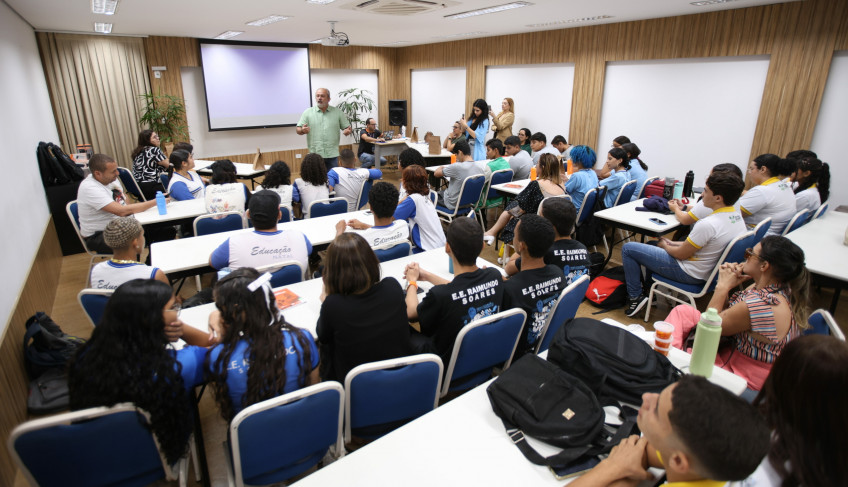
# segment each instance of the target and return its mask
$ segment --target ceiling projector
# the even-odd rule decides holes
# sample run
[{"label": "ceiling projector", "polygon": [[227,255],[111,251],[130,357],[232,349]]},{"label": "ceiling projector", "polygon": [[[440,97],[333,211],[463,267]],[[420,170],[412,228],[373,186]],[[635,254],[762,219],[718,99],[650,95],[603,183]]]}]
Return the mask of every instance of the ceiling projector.
[{"label": "ceiling projector", "polygon": [[331,27],[331,32],[329,36],[321,39],[321,43],[323,46],[334,47],[338,47],[347,46],[350,44],[348,35],[342,32],[335,32],[334,27],[336,21],[330,21]]}]

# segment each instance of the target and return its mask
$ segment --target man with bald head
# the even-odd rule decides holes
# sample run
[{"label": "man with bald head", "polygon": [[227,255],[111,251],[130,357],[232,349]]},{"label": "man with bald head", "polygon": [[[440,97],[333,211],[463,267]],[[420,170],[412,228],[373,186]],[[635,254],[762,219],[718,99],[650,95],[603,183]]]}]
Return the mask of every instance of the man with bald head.
[{"label": "man with bald head", "polygon": [[345,114],[337,108],[329,105],[330,93],[327,88],[318,88],[315,95],[316,105],[305,110],[296,126],[297,135],[307,135],[307,144],[309,152],[320,154],[324,160],[327,170],[338,165],[340,130],[347,136],[351,134],[351,125]]}]

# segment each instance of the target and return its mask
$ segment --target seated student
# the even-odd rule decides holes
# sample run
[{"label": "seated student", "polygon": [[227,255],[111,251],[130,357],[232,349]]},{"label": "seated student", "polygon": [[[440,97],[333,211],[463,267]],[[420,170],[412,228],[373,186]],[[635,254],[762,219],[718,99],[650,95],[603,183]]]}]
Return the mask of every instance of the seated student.
[{"label": "seated student", "polygon": [[[510,164],[504,158],[505,150],[502,142],[498,138],[493,138],[486,142],[486,154],[488,161],[485,163],[489,170],[486,174],[489,181],[493,172],[500,170],[511,169]],[[503,197],[498,196],[485,200],[486,206],[500,205],[503,201]],[[484,192],[483,197],[488,196]]]},{"label": "seated student", "polygon": [[528,152],[523,151],[519,138],[516,136],[509,136],[504,143],[505,154],[510,156],[509,164],[514,173],[513,178],[514,181],[529,179],[531,169],[534,165],[533,161]]},{"label": "seated student", "polygon": [[634,435],[621,441],[601,463],[568,485],[572,487],[594,487],[636,485],[639,481],[653,479],[647,470],[649,466],[665,469],[667,481],[661,485],[714,487],[725,486],[726,482],[744,479],[754,471],[769,447],[769,430],[763,419],[752,406],[730,392],[699,376],[686,374],[658,394],[644,393],[637,420],[642,437]]},{"label": "seated student", "polygon": [[631,143],[631,141],[628,136],[622,135],[614,138],[612,143],[612,147],[617,148],[621,148],[623,144],[630,143]]},{"label": "seated student", "polygon": [[445,235],[434,204],[430,198],[427,172],[422,166],[412,165],[403,170],[401,183],[409,195],[399,203],[394,213],[394,220],[407,221],[411,238],[417,252],[439,248],[445,245]]},{"label": "seated student", "polygon": [[571,197],[577,211],[579,212],[583,202],[586,193],[592,189],[598,187],[599,181],[597,176],[593,169],[596,159],[595,151],[590,147],[583,145],[573,146],[571,152],[571,157],[573,169],[573,173],[565,184],[565,190]]},{"label": "seated student", "polygon": [[801,337],[789,343],[778,358],[753,404],[759,407],[772,431],[771,446],[767,455],[754,473],[744,481],[731,484],[735,487],[779,487],[783,485],[824,486],[848,486],[848,464],[833,457],[833,452],[848,452],[848,417],[844,414],[848,406],[848,344],[832,336],[812,335]]},{"label": "seated student", "polygon": [[[745,263],[722,263],[715,289],[708,306],[717,309],[722,317],[722,335],[731,337],[729,346],[719,349],[716,364],[746,379],[750,390],[759,391],[774,362],[788,342],[800,336],[802,330],[807,328],[809,285],[809,273],[804,265],[804,252],[786,237],[767,236],[752,249],[747,249]],[[681,305],[674,308],[665,321],[675,325],[672,343],[676,348],[687,349],[687,340],[700,318],[699,311],[688,305]],[[742,291],[731,294],[740,285],[752,279],[754,283]]]},{"label": "seated student", "polygon": [[167,347],[169,341],[176,341],[184,331],[193,330],[206,340],[198,342],[184,336],[188,342],[203,346],[214,345],[210,335],[183,324],[178,317],[180,309],[168,284],[148,279],[133,279],[119,286],[107,302],[101,321],[94,329],[91,337],[76,353],[69,363],[68,378],[70,409],[75,410],[130,402],[151,414],[151,426],[169,464],[173,464],[187,452],[189,438],[192,431],[191,404],[187,390],[203,382],[203,363],[207,350],[201,346],[187,346],[178,351]]},{"label": "seated student", "polygon": [[[685,204],[681,201],[677,199],[669,200],[669,208],[674,212],[677,219],[682,225],[692,225],[697,221],[710,215],[713,211],[705,206],[701,197],[696,203],[690,200],[689,204]],[[730,163],[723,163],[715,166],[710,170],[710,175],[716,172],[727,171],[744,180],[743,174],[741,170],[737,165]],[[734,207],[738,209],[738,199]]]},{"label": "seated student", "polygon": [[[365,126],[360,132],[360,142],[358,146],[357,158],[362,162],[361,167],[367,169],[373,167],[375,164],[374,144],[385,140],[382,133],[377,127],[376,119],[372,117],[368,117],[365,122]],[[386,164],[386,157],[380,157],[380,164]]]},{"label": "seated student", "polygon": [[744,182],[734,174],[727,172],[715,172],[707,179],[703,195],[704,205],[713,211],[710,215],[696,222],[686,240],[677,242],[662,238],[654,244],[631,242],[625,244],[622,249],[622,258],[625,274],[628,298],[626,316],[633,316],[642,309],[648,299],[643,290],[642,279],[642,267],[646,270],[645,282],[650,284],[653,273],[684,283],[701,285],[713,269],[728,244],[732,239],[746,231],[740,213],[732,207],[744,189]]},{"label": "seated student", "polygon": [[353,151],[349,149],[344,149],[340,152],[339,161],[340,167],[333,167],[327,174],[329,190],[335,192],[336,197],[344,197],[348,202],[348,212],[357,211],[358,207],[360,189],[366,180],[382,179],[382,171],[375,169],[371,169],[357,168]]},{"label": "seated student", "polygon": [[268,170],[261,185],[257,186],[254,192],[265,190],[270,190],[276,192],[281,197],[281,205],[285,206],[291,210],[292,206],[292,201],[299,201],[299,194],[296,186],[291,184],[291,172],[289,166],[283,161],[275,161]]},{"label": "seated student", "polygon": [[[423,167],[427,167],[423,156],[417,149],[409,148],[402,151],[398,156],[399,166],[401,171],[414,164]],[[402,200],[408,196],[401,180],[398,201]]]},{"label": "seated student", "polygon": [[192,155],[192,158],[194,156],[193,151],[193,145],[188,142],[176,142],[173,147],[173,150],[184,150],[188,152]]},{"label": "seated student", "polygon": [[89,281],[92,288],[99,289],[115,289],[125,282],[134,279],[155,279],[170,285],[170,282],[162,270],[137,261],[143,250],[145,243],[143,227],[134,217],[118,217],[108,223],[103,233],[104,242],[112,249],[113,257],[109,260],[98,263],[92,268]]},{"label": "seated student", "polygon": [[297,230],[277,230],[277,223],[281,215],[279,194],[269,190],[262,190],[252,196],[246,216],[253,222],[254,227],[253,231],[235,233],[212,252],[209,259],[209,265],[217,270],[228,268],[232,270],[244,267],[259,267],[293,260],[298,262],[303,269],[308,269],[308,257],[312,252],[312,244],[304,234]]},{"label": "seated student", "polygon": [[[555,240],[544,256],[544,263],[556,265],[562,269],[566,278],[565,286],[569,285],[575,280],[588,273],[591,265],[587,248],[580,242],[570,238],[576,219],[576,211],[572,202],[564,198],[553,198],[544,201],[540,207],[541,215],[553,224],[555,235]],[[511,276],[521,271],[521,255],[515,252],[505,267],[506,273]]]},{"label": "seated student", "polygon": [[80,233],[85,240],[88,248],[98,253],[109,254],[111,250],[105,242],[103,236],[103,231],[108,223],[115,218],[127,216],[152,208],[157,204],[155,199],[128,205],[120,184],[117,180],[119,176],[117,164],[113,158],[104,154],[94,154],[89,162],[90,175],[85,178],[80,184],[77,193],[77,204],[79,217]]},{"label": "seated student", "polygon": [[800,211],[806,209],[813,211],[817,210],[821,204],[829,198],[830,174],[829,165],[816,158],[804,158],[799,160],[797,170],[792,176],[792,181],[798,185],[794,190],[796,203],[796,211]]},{"label": "seated student", "polygon": [[532,131],[528,128],[523,128],[518,131],[518,136],[521,147],[527,154],[532,156],[532,150],[530,142]]},{"label": "seated student", "polygon": [[570,156],[570,150],[572,146],[568,143],[564,136],[560,135],[555,135],[551,142],[552,147],[558,150],[563,160],[567,160]]},{"label": "seated student", "polygon": [[296,179],[294,185],[298,196],[293,196],[293,201],[299,202],[301,206],[301,210],[305,213],[313,201],[325,199],[329,199],[329,193],[327,172],[324,160],[319,154],[313,153],[308,153],[303,159],[301,166],[300,178]]},{"label": "seated student", "polygon": [[210,323],[217,323],[223,330],[220,343],[209,351],[204,365],[210,380],[215,386],[215,398],[224,421],[231,421],[236,414],[246,407],[318,382],[319,353],[311,333],[287,323],[277,305],[268,279],[252,268],[242,268],[234,271],[217,282],[214,291],[216,309],[209,317]]},{"label": "seated student", "polygon": [[396,279],[390,277],[380,280],[380,263],[366,241],[357,234],[346,233],[336,237],[327,250],[323,274],[323,300],[317,324],[317,333],[322,359],[321,380],[335,380],[343,383],[348,372],[355,367],[365,363],[411,355],[410,330],[402,288]]},{"label": "seated student", "polygon": [[228,158],[214,162],[211,166],[212,177],[205,191],[205,200],[207,213],[218,213],[230,211],[238,211],[243,213],[250,199],[250,193],[247,187],[242,183],[237,182],[237,171],[235,166]]},{"label": "seated student", "polygon": [[566,284],[563,269],[557,265],[546,264],[544,258],[554,242],[555,232],[551,222],[540,216],[533,214],[526,214],[521,217],[516,229],[513,244],[517,252],[522,258],[521,270],[507,281],[504,286],[503,309],[521,308],[526,312],[527,316],[517,348],[515,352],[515,358],[530,352],[541,337],[542,330],[548,315]]},{"label": "seated student", "polygon": [[[473,320],[496,314],[504,309],[501,305],[504,286],[500,272],[493,268],[478,268],[476,260],[482,250],[482,229],[472,218],[457,218],[448,227],[445,251],[453,263],[454,277],[450,282],[422,268],[414,262],[406,266],[404,278],[409,282],[406,292],[406,307],[409,320],[419,320],[421,333],[412,331],[413,353],[437,353],[444,363],[449,363],[458,332]],[[418,280],[434,284],[419,305],[417,295]]]},{"label": "seated student", "polygon": [[195,199],[205,198],[205,180],[194,171],[195,163],[191,153],[183,150],[174,150],[169,157],[170,165],[168,172],[169,179],[169,183],[167,191],[172,198],[179,201]]},{"label": "seated student", "polygon": [[630,168],[630,163],[625,150],[618,148],[612,148],[608,153],[606,165],[609,175],[598,183],[599,186],[605,186],[607,189],[604,199],[604,204],[607,209],[613,207],[622,187],[629,181],[627,177],[627,172]]},{"label": "seated student", "polygon": [[561,156],[560,152],[554,147],[547,144],[547,140],[545,134],[540,132],[536,132],[530,138],[530,145],[532,149],[532,159],[534,164],[538,164],[539,159],[544,153],[549,153],[555,156]]},{"label": "seated student", "polygon": [[348,221],[341,220],[336,224],[337,236],[347,231],[362,236],[368,243],[370,247],[390,246],[399,243],[409,241],[409,229],[405,220],[395,220],[394,214],[398,205],[398,191],[393,184],[386,182],[376,182],[369,191],[369,206],[373,213],[375,224],[370,226],[356,219],[352,219]]},{"label": "seated student", "polygon": [[485,172],[480,165],[475,162],[471,154],[471,149],[468,143],[463,140],[455,142],[452,152],[458,157],[456,163],[440,167],[434,172],[434,176],[438,178],[446,177],[450,178],[447,189],[440,193],[438,197],[439,204],[452,211],[457,204],[464,180],[469,177],[477,175],[485,175]]},{"label": "seated student", "polygon": [[637,181],[636,185],[637,187],[630,201],[634,201],[639,199],[639,194],[644,183],[649,177],[647,173],[648,165],[640,159],[641,150],[635,143],[627,142],[620,145],[626,151],[630,160],[630,169],[628,172],[628,180],[635,180]]},{"label": "seated student", "polygon": [[446,136],[443,142],[442,147],[448,151],[452,152],[455,143],[460,140],[466,140],[466,137],[460,121],[454,121],[451,132]]},{"label": "seated student", "polygon": [[794,194],[788,184],[780,180],[778,175],[784,165],[780,157],[773,154],[763,154],[758,156],[749,164],[748,171],[751,181],[755,184],[739,200],[740,209],[746,224],[749,228],[753,228],[760,222],[766,218],[773,218],[766,235],[780,235],[787,224],[796,212],[796,207]]}]

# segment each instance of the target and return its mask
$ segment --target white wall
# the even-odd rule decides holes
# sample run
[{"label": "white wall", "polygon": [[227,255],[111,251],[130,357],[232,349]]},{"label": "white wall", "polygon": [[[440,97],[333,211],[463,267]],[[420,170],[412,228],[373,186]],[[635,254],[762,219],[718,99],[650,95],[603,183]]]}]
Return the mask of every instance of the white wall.
[{"label": "white wall", "polygon": [[[202,72],[200,67],[183,67],[181,72],[188,124],[191,141],[199,158],[218,155],[254,153],[258,147],[264,152],[284,150],[301,149],[306,147],[306,137],[297,135],[294,127],[281,127],[262,129],[252,129],[209,132],[208,127]],[[376,70],[311,70],[312,91],[320,87],[328,88],[331,93],[331,105],[339,101],[337,94],[339,90],[355,87],[370,90],[376,102],[380,104]],[[349,144],[353,142],[353,138],[341,136],[340,144]]]},{"label": "white wall", "polygon": [[516,136],[521,128],[529,128],[533,133],[540,132],[545,134],[549,144],[555,135],[563,135],[571,144],[580,143],[569,140],[570,116],[571,112],[574,76],[574,63],[566,64],[545,64],[502,66],[488,66],[486,72],[486,99],[496,114],[501,111],[501,103],[506,96],[512,98],[515,104],[515,120],[512,133]]},{"label": "white wall", "polygon": [[3,316],[0,322],[0,336],[4,332],[37,252],[50,216],[35,154],[38,142],[43,141],[60,143],[34,32],[30,26],[20,19],[4,2],[0,2],[0,66],[5,66],[0,72],[0,131],[3,141],[4,161],[7,166],[6,174],[14,178],[13,183],[5,184],[0,194],[4,226],[10,233],[0,240],[0,255],[2,259],[3,285],[0,294],[0,312]]},{"label": "white wall", "polygon": [[465,106],[466,68],[443,68],[441,69],[420,69],[411,71],[411,107],[408,102],[411,113],[410,127],[418,127],[419,138],[429,130],[443,139],[450,133],[453,123],[471,108]]},{"label": "white wall", "polygon": [[682,180],[689,169],[694,170],[696,186],[701,186],[713,165],[728,162],[734,163],[744,170],[747,165],[762,98],[769,61],[768,56],[742,56],[734,57],[611,62],[607,63],[599,140],[596,146],[600,166],[615,136],[626,135],[642,150],[642,158],[649,166],[649,175],[675,177]]},{"label": "white wall", "polygon": [[848,193],[844,192],[848,185],[848,159],[845,142],[846,130],[848,130],[848,51],[840,51],[834,54],[819,113],[812,141],[811,148],[821,160],[828,163],[831,173],[830,195],[829,199],[832,203],[829,207],[848,203]]}]

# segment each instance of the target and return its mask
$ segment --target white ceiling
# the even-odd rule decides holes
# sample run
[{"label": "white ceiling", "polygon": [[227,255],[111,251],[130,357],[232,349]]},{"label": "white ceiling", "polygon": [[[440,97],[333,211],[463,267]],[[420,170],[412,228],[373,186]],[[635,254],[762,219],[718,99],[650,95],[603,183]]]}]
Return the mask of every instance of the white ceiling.
[{"label": "white ceiling", "polygon": [[[227,30],[240,30],[245,32],[231,40],[300,43],[310,42],[329,34],[329,20],[337,21],[336,30],[348,34],[352,45],[376,45],[399,42],[396,46],[433,43],[466,38],[484,37],[588,25],[684,15],[786,2],[791,0],[741,0],[700,7],[691,5],[689,0],[528,0],[534,5],[522,8],[457,20],[445,19],[446,15],[508,3],[512,0],[433,0],[447,6],[433,11],[405,16],[380,14],[351,10],[366,0],[338,0],[328,5],[315,5],[299,0],[120,0],[114,16],[96,15],[91,12],[91,0],[4,0],[37,30],[93,33],[93,22],[112,22],[112,35],[147,35],[212,38]],[[605,20],[531,28],[531,24],[598,16],[614,16]],[[248,27],[245,23],[273,14],[291,16],[288,20],[261,27]],[[378,0],[383,3],[404,3],[408,0]],[[445,37],[469,32],[476,34],[466,37]]]}]

